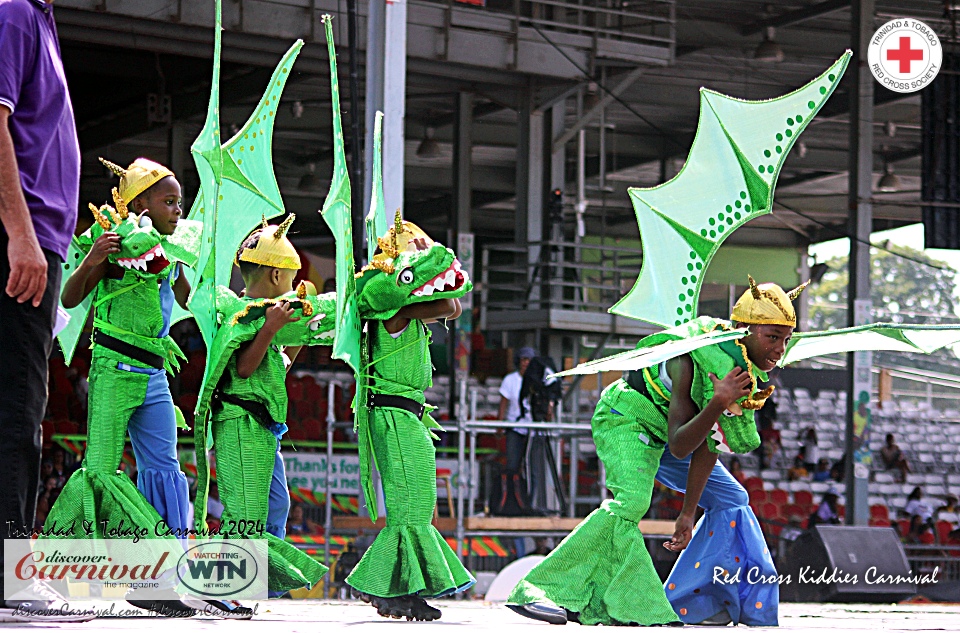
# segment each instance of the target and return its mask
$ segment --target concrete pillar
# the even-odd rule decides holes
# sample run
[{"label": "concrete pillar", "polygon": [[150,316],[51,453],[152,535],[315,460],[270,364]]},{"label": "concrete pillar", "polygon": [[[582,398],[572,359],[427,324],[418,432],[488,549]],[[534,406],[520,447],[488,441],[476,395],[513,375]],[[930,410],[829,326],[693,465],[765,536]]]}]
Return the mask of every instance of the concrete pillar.
[{"label": "concrete pillar", "polygon": [[[517,177],[516,226],[515,233],[517,242],[539,242],[543,240],[544,176],[544,113],[535,109],[532,87],[522,92],[522,102],[519,115],[519,135],[517,153]],[[527,250],[528,280],[533,281],[532,276],[536,263],[540,261],[540,246],[532,246]],[[531,301],[539,301],[540,293],[539,283],[543,280],[542,274],[538,273],[539,277],[534,284],[529,297]]]},{"label": "concrete pillar", "polygon": [[[392,218],[396,209],[403,207],[405,86],[406,72],[406,36],[407,0],[370,0],[368,13],[367,48],[366,52],[365,173],[372,174],[373,135],[376,110],[384,111],[382,150],[383,184],[385,207],[388,218]],[[368,179],[363,183],[364,197],[364,213],[369,208],[371,184]]]},{"label": "concrete pillar", "polygon": [[[869,201],[872,196],[874,79],[867,63],[867,48],[874,31],[874,0],[854,0],[851,5],[851,48],[855,55],[850,71],[850,156],[848,191],[848,207],[851,211],[847,233],[856,239],[850,239],[848,306],[848,325],[852,326],[871,322],[869,241],[872,227],[872,206]],[[855,431],[855,416],[868,414],[872,380],[871,372],[872,356],[871,352],[855,352],[848,356],[848,401],[846,421],[846,524],[851,525],[867,525],[869,518],[868,487],[869,467],[862,462],[862,456],[871,454],[865,445],[860,451],[855,449],[868,429],[863,429],[859,436]],[[858,403],[862,394],[866,394],[866,410],[858,413]]]}]

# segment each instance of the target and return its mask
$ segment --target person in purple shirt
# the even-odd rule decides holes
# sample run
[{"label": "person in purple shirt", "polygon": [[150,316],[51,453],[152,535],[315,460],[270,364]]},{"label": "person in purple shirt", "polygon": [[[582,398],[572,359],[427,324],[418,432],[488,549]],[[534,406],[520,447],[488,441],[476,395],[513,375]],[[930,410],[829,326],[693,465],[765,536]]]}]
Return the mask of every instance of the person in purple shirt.
[{"label": "person in purple shirt", "polygon": [[[41,457],[41,423],[46,409],[48,364],[60,290],[61,268],[76,225],[79,191],[80,155],[72,107],[61,60],[51,0],[0,0],[0,225],[0,322],[4,326],[0,346],[0,461],[4,466],[4,484],[0,489],[0,529],[6,539],[31,531],[35,520]],[[29,594],[13,593],[0,603],[0,622],[56,622],[88,620],[93,616],[57,611],[63,598],[37,583],[25,589]]]}]

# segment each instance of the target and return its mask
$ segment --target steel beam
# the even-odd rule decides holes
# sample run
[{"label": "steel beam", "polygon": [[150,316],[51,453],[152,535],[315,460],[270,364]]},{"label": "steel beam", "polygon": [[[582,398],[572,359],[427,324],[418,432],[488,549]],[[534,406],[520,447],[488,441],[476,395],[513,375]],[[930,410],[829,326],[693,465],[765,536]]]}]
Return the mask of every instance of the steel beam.
[{"label": "steel beam", "polygon": [[741,27],[740,31],[741,35],[748,36],[762,31],[768,27],[783,27],[793,25],[808,20],[827,15],[851,6],[851,0],[827,0],[827,1],[792,11],[776,16],[759,20]]}]

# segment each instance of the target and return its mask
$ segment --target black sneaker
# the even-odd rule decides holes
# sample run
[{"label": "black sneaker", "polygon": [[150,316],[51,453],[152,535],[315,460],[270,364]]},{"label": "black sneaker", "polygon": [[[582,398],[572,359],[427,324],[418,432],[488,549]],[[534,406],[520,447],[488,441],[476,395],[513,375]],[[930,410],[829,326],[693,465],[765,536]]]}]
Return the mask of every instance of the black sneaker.
[{"label": "black sneaker", "polygon": [[182,599],[187,605],[194,608],[203,615],[209,615],[225,619],[248,620],[253,618],[254,612],[251,608],[242,606],[237,600],[230,600],[203,599],[186,596]]},{"label": "black sneaker", "polygon": [[510,609],[522,616],[547,623],[559,625],[566,625],[568,620],[566,609],[546,602],[535,602],[522,605],[505,605]]},{"label": "black sneaker", "polygon": [[157,591],[150,591],[150,597],[143,596],[139,597],[136,591],[129,592],[125,598],[128,603],[135,607],[166,617],[180,618],[191,617],[196,614],[196,609],[192,608],[181,601],[180,596],[171,590],[169,590],[156,597]]}]

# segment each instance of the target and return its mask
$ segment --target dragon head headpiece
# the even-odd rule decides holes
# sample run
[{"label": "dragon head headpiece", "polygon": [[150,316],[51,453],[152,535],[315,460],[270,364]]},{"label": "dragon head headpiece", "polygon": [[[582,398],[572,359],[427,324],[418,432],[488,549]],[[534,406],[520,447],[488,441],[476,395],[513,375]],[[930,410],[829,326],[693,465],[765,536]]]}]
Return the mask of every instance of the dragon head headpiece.
[{"label": "dragon head headpiece", "polygon": [[253,248],[241,247],[235,263],[248,262],[264,266],[286,269],[299,270],[302,266],[300,256],[286,235],[295,218],[295,214],[289,214],[280,225],[268,225],[265,217],[262,222],[262,226],[252,233],[250,237],[258,237],[256,244]]},{"label": "dragon head headpiece", "polygon": [[749,288],[739,299],[732,310],[731,321],[748,324],[771,325],[781,325],[791,327],[796,327],[796,313],[791,302],[796,299],[809,282],[804,283],[790,291],[786,292],[778,285],[774,283],[766,283],[758,285],[752,277],[748,275]]},{"label": "dragon head headpiece", "polygon": [[175,175],[171,170],[160,164],[145,158],[138,158],[125,169],[112,162],[100,157],[99,161],[120,178],[119,187],[113,189],[115,203],[118,210],[127,205],[139,195],[164,178]]},{"label": "dragon head headpiece", "polygon": [[148,216],[144,213],[139,216],[129,213],[118,193],[114,188],[114,201],[117,208],[105,204],[98,208],[92,204],[88,205],[96,221],[91,229],[78,239],[87,249],[92,248],[93,243],[106,232],[114,232],[120,236],[120,252],[108,256],[108,260],[142,277],[162,275],[171,264],[163,248],[162,237],[153,226]]},{"label": "dragon head headpiece", "polygon": [[379,251],[368,265],[363,267],[357,275],[358,307],[363,318],[388,318],[405,305],[445,298],[459,298],[471,289],[472,285],[453,251],[432,239],[421,229],[413,223],[403,220],[398,209],[393,225],[384,236],[378,239]]}]

